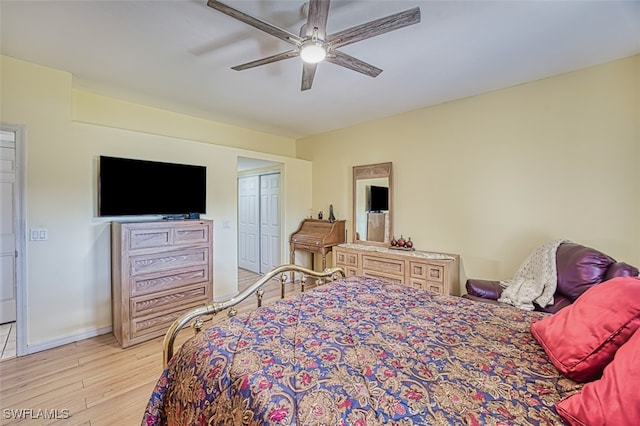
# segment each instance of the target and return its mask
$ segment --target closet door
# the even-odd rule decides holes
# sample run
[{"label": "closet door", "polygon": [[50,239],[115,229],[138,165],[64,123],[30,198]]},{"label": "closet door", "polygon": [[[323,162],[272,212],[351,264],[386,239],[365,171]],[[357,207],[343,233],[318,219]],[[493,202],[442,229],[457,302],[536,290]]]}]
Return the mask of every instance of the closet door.
[{"label": "closet door", "polygon": [[238,223],[238,267],[257,273],[261,272],[258,260],[259,254],[259,231],[260,227],[259,216],[260,212],[259,199],[260,181],[259,176],[247,176],[238,178],[238,214],[239,218]]},{"label": "closet door", "polygon": [[260,175],[260,239],[261,243],[260,254],[260,272],[265,273],[281,264],[280,251],[281,251],[280,222],[280,173]]}]

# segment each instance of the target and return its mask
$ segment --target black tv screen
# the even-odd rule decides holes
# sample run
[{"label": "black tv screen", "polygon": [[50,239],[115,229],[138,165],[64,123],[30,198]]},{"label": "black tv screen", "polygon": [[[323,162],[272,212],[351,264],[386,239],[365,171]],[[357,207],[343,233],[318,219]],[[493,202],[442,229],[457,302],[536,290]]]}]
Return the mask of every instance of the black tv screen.
[{"label": "black tv screen", "polygon": [[130,159],[105,156],[100,156],[99,173],[99,197],[98,204],[99,216],[144,215],[181,215],[191,213],[206,213],[206,167],[200,166]]},{"label": "black tv screen", "polygon": [[388,187],[376,186],[370,186],[369,197],[368,211],[373,212],[385,211],[389,209],[388,202]]}]

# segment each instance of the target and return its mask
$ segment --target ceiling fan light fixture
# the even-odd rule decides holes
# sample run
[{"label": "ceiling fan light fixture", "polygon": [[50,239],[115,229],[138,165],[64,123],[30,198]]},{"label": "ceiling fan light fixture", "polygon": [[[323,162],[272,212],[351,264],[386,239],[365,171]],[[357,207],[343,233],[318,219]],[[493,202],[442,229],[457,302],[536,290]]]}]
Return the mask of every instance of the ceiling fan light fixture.
[{"label": "ceiling fan light fixture", "polygon": [[420,8],[416,7],[348,28],[332,34],[327,33],[327,22],[331,0],[307,0],[301,11],[307,18],[298,35],[240,11],[217,0],[208,0],[206,5],[218,11],[294,46],[292,50],[256,60],[232,67],[232,69],[239,71],[299,56],[303,60],[301,90],[305,91],[311,88],[316,70],[316,64],[326,59],[333,64],[352,70],[371,77],[375,77],[382,73],[381,69],[340,51],[339,48],[420,22]]},{"label": "ceiling fan light fixture", "polygon": [[315,40],[309,40],[304,42],[300,48],[300,56],[303,61],[309,63],[318,63],[325,59],[326,55],[326,49],[323,43],[319,41]]}]

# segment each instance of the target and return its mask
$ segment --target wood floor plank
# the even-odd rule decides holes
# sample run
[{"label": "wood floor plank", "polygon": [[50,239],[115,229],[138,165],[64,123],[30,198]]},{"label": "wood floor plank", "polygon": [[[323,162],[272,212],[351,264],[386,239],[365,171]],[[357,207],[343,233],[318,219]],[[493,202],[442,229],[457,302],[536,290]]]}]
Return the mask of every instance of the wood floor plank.
[{"label": "wood floor plank", "polygon": [[45,382],[29,382],[22,385],[15,386],[8,388],[3,387],[0,393],[0,399],[3,407],[20,407],[32,402],[36,398],[42,397],[46,399],[51,394],[57,392],[61,389],[68,391],[78,391],[83,389],[83,385],[82,380],[74,375],[61,376]]},{"label": "wood floor plank", "polygon": [[71,358],[67,355],[62,359],[52,359],[48,369],[46,364],[36,364],[32,365],[26,364],[16,364],[12,362],[18,358],[1,361],[0,364],[10,363],[12,368],[3,369],[0,373],[1,380],[0,383],[3,389],[29,382],[36,382],[58,374],[61,372],[78,367],[77,359]]},{"label": "wood floor plank", "polygon": [[72,423],[80,424],[89,421],[92,426],[99,425],[111,425],[126,426],[131,425],[139,426],[141,422],[147,402],[155,384],[155,380],[151,380],[138,384],[138,386],[128,389],[126,393],[107,398],[100,402],[85,409],[73,412],[70,419]]},{"label": "wood floor plank", "polygon": [[[129,391],[127,394],[116,397],[94,407],[99,416],[91,419],[91,425],[96,426],[129,425],[136,426],[140,425],[149,398],[155,384],[155,380],[154,383],[147,383]],[[115,411],[113,407],[119,407]]]},{"label": "wood floor plank", "polygon": [[155,367],[154,369],[159,375],[160,371],[156,368],[163,366],[160,364],[149,366],[145,359],[141,360],[134,356],[130,356],[119,361],[111,365],[106,365],[91,369],[91,373],[86,376],[83,380],[83,383],[86,388],[90,387],[109,379],[113,377],[126,377],[132,372],[141,367],[146,367],[147,371]]},{"label": "wood floor plank", "polygon": [[[143,384],[155,385],[157,377],[150,380],[148,368],[140,367],[132,371],[130,375],[114,377],[85,387],[83,394],[84,394],[87,408],[91,408],[104,402],[127,393]],[[146,398],[148,399],[151,393],[152,385]],[[160,362],[157,367],[161,366]]]}]

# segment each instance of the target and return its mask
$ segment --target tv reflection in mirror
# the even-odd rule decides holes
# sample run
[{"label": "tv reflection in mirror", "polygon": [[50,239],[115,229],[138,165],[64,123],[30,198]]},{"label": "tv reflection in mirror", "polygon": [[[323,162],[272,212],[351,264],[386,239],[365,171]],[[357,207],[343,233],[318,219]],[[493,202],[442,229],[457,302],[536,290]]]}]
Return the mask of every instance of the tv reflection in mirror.
[{"label": "tv reflection in mirror", "polygon": [[383,242],[389,237],[386,235],[387,223],[387,214],[389,207],[389,192],[388,187],[382,186],[371,185],[366,187],[367,199],[367,218],[366,241]]},{"label": "tv reflection in mirror", "polygon": [[378,186],[372,186],[367,187],[368,212],[373,213],[388,211],[389,207],[389,191],[388,187]]},{"label": "tv reflection in mirror", "polygon": [[103,156],[99,157],[98,210],[99,216],[152,215],[164,216],[170,219],[183,218],[195,218],[206,212],[206,167],[202,166]]}]

